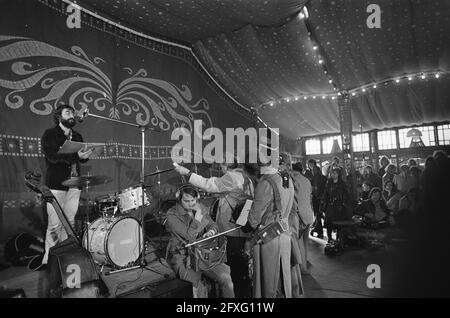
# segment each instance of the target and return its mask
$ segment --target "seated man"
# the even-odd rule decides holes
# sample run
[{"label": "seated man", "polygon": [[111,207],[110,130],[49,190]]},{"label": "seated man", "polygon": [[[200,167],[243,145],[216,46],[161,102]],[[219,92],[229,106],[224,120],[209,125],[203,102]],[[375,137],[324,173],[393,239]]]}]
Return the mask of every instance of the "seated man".
[{"label": "seated man", "polygon": [[[223,173],[223,177],[217,177],[205,178],[181,166],[174,164],[176,171],[184,176],[188,176],[188,182],[197,188],[210,193],[216,193],[220,194],[217,206],[216,216],[212,213],[212,217],[216,222],[220,232],[228,231],[238,227],[232,217],[236,212],[240,212],[247,199],[253,199],[254,188],[252,179],[255,175],[249,170],[250,164],[239,164],[236,157],[233,162],[228,163],[224,159],[224,163],[220,165]],[[241,298],[251,298],[252,294],[251,287],[251,279],[249,272],[248,246],[250,235],[246,233],[241,229],[237,229],[226,234],[227,242],[227,264],[230,268],[236,297]]]},{"label": "seated man", "polygon": [[210,237],[218,233],[218,228],[209,215],[209,209],[197,201],[199,194],[197,190],[192,186],[188,185],[183,185],[176,194],[178,203],[167,212],[167,218],[165,224],[167,229],[172,235],[168,248],[168,262],[173,268],[179,278],[191,282],[194,288],[194,297],[196,295],[202,275],[203,275],[217,282],[220,287],[221,297],[226,298],[234,298],[233,285],[230,274],[230,269],[226,264],[221,263],[208,270],[199,272],[194,270],[190,263],[191,259],[188,255],[188,250],[182,246],[188,243],[191,243],[200,239]]}]

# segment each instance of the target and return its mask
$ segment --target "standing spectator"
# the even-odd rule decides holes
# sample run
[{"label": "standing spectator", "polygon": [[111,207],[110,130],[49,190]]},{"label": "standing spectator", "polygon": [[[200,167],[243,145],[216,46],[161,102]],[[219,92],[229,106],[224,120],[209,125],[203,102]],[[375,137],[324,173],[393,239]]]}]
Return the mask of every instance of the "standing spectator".
[{"label": "standing spectator", "polygon": [[317,165],[316,160],[312,159],[309,159],[307,162],[307,169],[305,171],[304,176],[308,178],[311,181],[313,177],[313,168]]},{"label": "standing spectator", "polygon": [[406,165],[402,165],[400,168],[400,173],[397,175],[395,175],[393,180],[395,185],[399,192],[403,193],[401,194],[406,194],[408,190],[409,169],[410,168]]},{"label": "standing spectator", "polygon": [[408,165],[410,169],[413,167],[418,167],[417,161],[414,159],[409,159],[408,161]]},{"label": "standing spectator", "polygon": [[429,184],[431,180],[431,177],[433,174],[437,169],[435,158],[431,156],[430,156],[426,159],[425,163],[425,167],[424,170],[421,175],[420,180],[420,185],[419,189],[424,191],[424,185],[428,183]]},{"label": "standing spectator", "polygon": [[337,168],[340,169],[341,180],[342,179],[345,183],[346,179],[346,174],[343,168],[340,164],[340,161],[338,157],[336,156],[334,156],[331,161],[331,163],[327,166],[325,168],[326,173],[325,174],[328,179],[330,179],[333,168]]},{"label": "standing spectator", "polygon": [[386,172],[386,170],[388,166],[390,163],[389,159],[385,156],[382,156],[379,162],[381,167],[380,168],[378,171],[378,176],[379,174],[380,178],[384,178],[383,177]]},{"label": "standing spectator", "polygon": [[[253,298],[272,298],[279,297],[292,298],[291,265],[291,238],[290,231],[280,233],[269,242],[254,245],[253,250]],[[284,179],[278,172],[277,168],[269,164],[264,164],[260,163],[262,176],[257,185],[255,191],[254,201],[248,215],[248,224],[255,230],[259,229],[280,220],[288,224],[288,220],[294,201],[294,187],[290,178]]]},{"label": "standing spectator", "polygon": [[392,164],[389,164],[387,168],[386,167],[386,172],[383,177],[382,179],[383,185],[388,181],[393,181],[396,174],[396,166]]},{"label": "standing spectator", "polygon": [[368,165],[366,166],[365,167],[363,173],[363,179],[368,182],[374,187],[376,187],[381,188],[382,184],[382,180],[377,174],[373,172],[373,170],[372,166]]},{"label": "standing spectator", "polygon": [[317,237],[322,239],[323,235],[322,216],[320,212],[320,205],[322,197],[324,192],[327,179],[322,173],[320,168],[316,164],[313,168],[313,177],[311,181],[312,187],[312,202],[314,214],[316,219],[315,226],[312,231],[311,234],[315,232],[317,233]]},{"label": "standing spectator", "polygon": [[420,181],[421,171],[418,166],[412,166],[410,169],[410,173],[408,183],[408,190],[414,188],[415,188],[419,189],[420,185]]},{"label": "standing spectator", "polygon": [[[332,240],[332,231],[337,228],[333,224],[333,222],[338,221],[347,220],[349,217],[347,209],[348,208],[349,196],[346,186],[341,176],[342,169],[338,167],[334,167],[331,172],[331,179],[328,180],[326,186],[321,204],[321,210],[325,215],[325,226],[327,230],[328,241],[331,242]],[[338,232],[336,237],[340,237]]]}]

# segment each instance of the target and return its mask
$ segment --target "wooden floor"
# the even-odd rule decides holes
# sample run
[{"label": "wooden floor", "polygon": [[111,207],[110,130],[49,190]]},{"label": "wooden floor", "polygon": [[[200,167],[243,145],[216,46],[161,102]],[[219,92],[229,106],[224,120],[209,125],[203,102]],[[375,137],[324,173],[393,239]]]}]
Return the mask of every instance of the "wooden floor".
[{"label": "wooden floor", "polygon": [[[331,297],[335,298],[362,297],[387,297],[398,269],[396,264],[401,256],[401,244],[392,244],[377,250],[361,249],[347,250],[341,255],[332,257],[324,255],[325,240],[311,238],[309,242],[309,275],[303,275],[303,282],[307,298],[326,298]],[[173,278],[173,273],[169,270],[164,262],[160,262],[153,252],[147,256],[151,270],[138,269],[112,275],[107,277],[103,276],[105,282],[108,286],[111,298],[150,282],[165,279],[169,276]],[[32,298],[41,297],[42,278],[45,272],[33,272],[24,267],[12,267],[0,271],[0,285],[12,289],[23,288],[27,297]],[[366,271],[369,264],[376,264],[380,266],[381,272],[381,289],[369,289],[365,283],[369,275]]]}]

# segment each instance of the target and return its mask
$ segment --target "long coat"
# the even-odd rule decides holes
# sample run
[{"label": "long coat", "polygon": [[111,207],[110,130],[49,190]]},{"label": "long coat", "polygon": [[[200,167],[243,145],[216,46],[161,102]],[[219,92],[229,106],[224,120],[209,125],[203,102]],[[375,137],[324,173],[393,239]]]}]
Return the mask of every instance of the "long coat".
[{"label": "long coat", "polygon": [[[291,269],[291,238],[290,231],[283,233],[266,244],[256,244],[253,248],[253,298],[275,298],[277,295],[277,289],[280,283],[280,275],[282,272],[283,282],[283,293],[285,297],[292,298]],[[249,224],[255,229],[259,226],[264,226],[270,224],[275,218],[273,212],[275,207],[274,198],[274,190],[269,182],[263,178],[258,184],[255,190],[255,197],[253,205],[248,218]],[[265,173],[271,173],[269,177],[275,181],[281,198],[281,207],[282,217],[287,220],[293,204],[294,196],[293,182],[289,179],[289,188],[282,188],[282,178],[273,168],[269,168]]]}]

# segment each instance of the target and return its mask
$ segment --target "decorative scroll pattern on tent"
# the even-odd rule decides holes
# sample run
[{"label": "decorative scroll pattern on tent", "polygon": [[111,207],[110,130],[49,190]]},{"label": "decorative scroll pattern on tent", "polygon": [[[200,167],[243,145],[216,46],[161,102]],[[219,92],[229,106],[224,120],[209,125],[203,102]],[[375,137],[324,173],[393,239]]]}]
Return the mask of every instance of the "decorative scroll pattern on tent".
[{"label": "decorative scroll pattern on tent", "polygon": [[[6,106],[12,109],[18,109],[27,104],[33,113],[39,115],[49,115],[57,105],[65,101],[74,106],[79,112],[91,106],[98,112],[106,112],[110,118],[132,121],[140,125],[152,125],[166,131],[179,127],[185,127],[192,129],[192,122],[195,116],[200,116],[208,127],[212,127],[212,122],[208,112],[210,108],[208,101],[204,98],[194,101],[190,88],[184,84],[180,88],[169,82],[148,77],[147,69],[141,68],[136,71],[129,67],[124,67],[122,71],[128,76],[119,83],[116,91],[114,91],[111,81],[99,66],[107,62],[99,57],[90,58],[80,46],[72,46],[71,53],[45,43],[26,38],[10,36],[0,36],[0,63],[10,63],[10,74],[4,74],[0,75],[0,88],[9,91],[2,99]],[[8,75],[15,80],[4,79],[4,75]],[[27,60],[40,61],[33,64]],[[26,93],[33,88],[33,94]],[[41,91],[38,96],[35,91]]]}]

